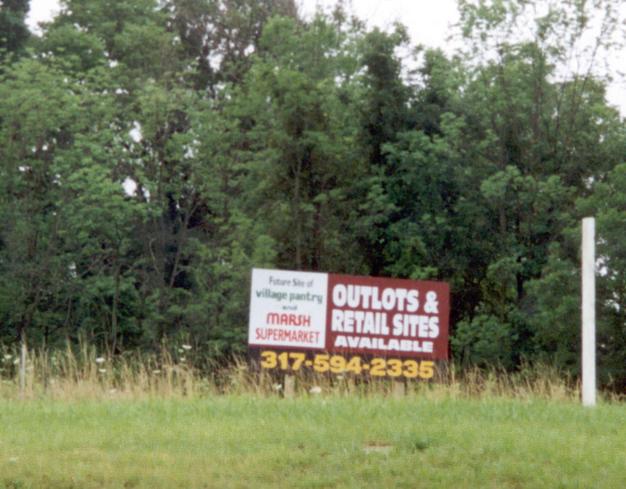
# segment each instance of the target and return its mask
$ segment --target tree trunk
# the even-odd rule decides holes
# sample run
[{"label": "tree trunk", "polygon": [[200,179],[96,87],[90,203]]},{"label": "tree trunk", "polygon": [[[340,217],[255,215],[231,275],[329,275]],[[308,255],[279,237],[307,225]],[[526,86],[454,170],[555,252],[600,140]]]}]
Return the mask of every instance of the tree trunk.
[{"label": "tree trunk", "polygon": [[20,348],[19,371],[19,378],[20,396],[23,397],[25,396],[26,382],[26,364],[27,356],[26,333],[26,328],[22,327],[20,331]]},{"label": "tree trunk", "polygon": [[301,208],[300,201],[300,179],[302,164],[301,160],[299,159],[295,176],[294,201],[296,226],[295,233],[296,231],[295,250],[296,270],[302,270],[302,245],[301,241],[302,237],[302,221],[300,212]]},{"label": "tree trunk", "polygon": [[115,286],[113,299],[112,303],[111,322],[111,339],[110,343],[111,347],[111,354],[115,354],[116,349],[117,345],[118,323],[118,308],[120,292],[120,268],[119,263],[116,267],[114,281],[115,279]]}]

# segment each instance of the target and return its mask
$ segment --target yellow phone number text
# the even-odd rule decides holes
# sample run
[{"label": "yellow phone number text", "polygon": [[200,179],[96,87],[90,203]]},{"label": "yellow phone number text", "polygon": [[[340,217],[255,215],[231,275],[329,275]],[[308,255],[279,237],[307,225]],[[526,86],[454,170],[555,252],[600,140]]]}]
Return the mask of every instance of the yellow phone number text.
[{"label": "yellow phone number text", "polygon": [[426,360],[422,361],[407,359],[371,358],[367,364],[360,356],[354,356],[347,358],[341,355],[315,354],[312,359],[302,352],[286,352],[278,353],[270,350],[261,352],[261,367],[265,369],[276,369],[297,371],[303,368],[311,368],[315,371],[321,373],[329,372],[338,374],[345,373],[352,373],[357,374],[366,373],[375,377],[398,377],[428,379],[432,378],[434,374],[434,362]]}]

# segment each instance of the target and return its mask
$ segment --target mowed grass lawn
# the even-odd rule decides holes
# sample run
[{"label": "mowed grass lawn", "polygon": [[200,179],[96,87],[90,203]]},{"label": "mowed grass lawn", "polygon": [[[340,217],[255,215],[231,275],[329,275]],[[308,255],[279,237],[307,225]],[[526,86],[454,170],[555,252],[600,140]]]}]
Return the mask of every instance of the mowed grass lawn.
[{"label": "mowed grass lawn", "polygon": [[158,488],[283,487],[322,488],[326,487],[427,488],[626,488],[626,406],[608,403],[589,410],[575,403],[505,399],[465,400],[454,399],[430,400],[413,397],[397,400],[381,397],[314,397],[291,400],[245,396],[227,396],[193,400],[99,401],[0,401],[0,488]]}]

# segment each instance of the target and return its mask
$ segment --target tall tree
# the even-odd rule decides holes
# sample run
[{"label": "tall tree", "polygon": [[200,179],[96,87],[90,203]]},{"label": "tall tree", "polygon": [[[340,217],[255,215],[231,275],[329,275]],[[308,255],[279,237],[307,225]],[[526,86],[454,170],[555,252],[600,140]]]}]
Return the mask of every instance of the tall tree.
[{"label": "tall tree", "polygon": [[62,258],[62,241],[58,232],[63,223],[57,201],[60,191],[60,176],[55,160],[57,152],[72,145],[75,132],[86,125],[86,120],[81,117],[80,103],[73,90],[77,89],[58,72],[47,68],[34,60],[25,60],[12,66],[0,79],[0,141],[0,183],[1,187],[0,266],[4,284],[12,284],[4,290],[11,296],[10,308],[2,313],[9,318],[3,325],[3,334],[13,334],[24,339],[27,333],[35,336],[44,337],[60,323],[58,298],[62,293],[67,267]]},{"label": "tall tree", "polygon": [[[470,82],[463,92],[470,139],[481,146],[479,165],[472,169],[480,178],[480,192],[475,200],[483,209],[482,218],[486,224],[480,248],[490,250],[480,281],[481,292],[473,314],[459,324],[456,350],[468,352],[467,345],[485,343],[498,324],[510,339],[508,356],[503,363],[511,365],[519,361],[520,356],[533,354],[536,333],[529,298],[529,283],[540,276],[544,267],[553,267],[556,263],[547,261],[551,250],[563,243],[565,230],[573,225],[575,218],[573,211],[576,198],[588,193],[590,184],[622,159],[616,149],[618,123],[604,96],[605,82],[596,68],[600,51],[611,48],[619,21],[610,2],[601,2],[600,17],[587,2],[546,2],[537,11],[527,2],[513,0],[509,2],[460,2],[462,25],[472,50],[466,60],[469,67]],[[587,65],[582,72],[571,71],[568,62],[580,54]],[[590,52],[581,51],[581,43],[592,36],[595,45]],[[488,241],[498,242],[498,247],[491,246]]]},{"label": "tall tree", "polygon": [[[580,218],[595,215],[597,224],[597,248],[598,266],[596,306],[597,310],[597,346],[598,376],[601,384],[622,392],[626,384],[626,359],[624,355],[626,336],[624,310],[626,306],[626,251],[623,244],[624,227],[626,222],[626,164],[622,163],[614,167],[612,171],[594,183],[591,194],[578,200],[576,210],[577,223],[565,231],[562,244],[551,248],[547,266],[542,271],[541,277],[530,283],[530,296],[533,309],[529,320],[535,332],[537,355],[541,359],[570,369],[576,373],[580,372],[580,243],[581,237]],[[626,152],[626,134],[622,127],[621,153]]]},{"label": "tall tree", "polygon": [[261,40],[262,55],[252,67],[239,100],[239,115],[247,140],[249,185],[246,189],[251,212],[268,226],[269,233],[280,245],[276,264],[286,268],[307,269],[346,269],[359,266],[359,256],[344,230],[354,205],[350,200],[352,183],[362,176],[362,154],[356,146],[355,107],[351,82],[356,65],[345,64],[347,50],[353,49],[339,26],[318,15],[309,25],[301,25],[288,18],[278,18],[269,23]]},{"label": "tall tree", "polygon": [[178,35],[185,53],[193,61],[195,68],[192,77],[194,88],[206,92],[214,98],[223,83],[240,83],[251,64],[252,54],[259,49],[259,43],[264,27],[272,16],[283,16],[298,19],[297,3],[291,0],[169,0],[165,4],[169,20],[169,28]]},{"label": "tall tree", "polygon": [[0,65],[8,56],[20,56],[24,52],[30,33],[25,21],[29,10],[29,0],[3,0],[0,4]]},{"label": "tall tree", "polygon": [[386,260],[384,251],[389,242],[388,229],[390,215],[394,209],[394,202],[390,199],[387,179],[394,171],[384,153],[384,145],[394,143],[400,134],[409,128],[409,113],[410,89],[405,84],[402,78],[402,63],[396,51],[407,44],[408,38],[405,28],[398,24],[392,33],[388,33],[375,29],[362,37],[360,44],[359,59],[364,72],[360,80],[363,93],[360,99],[360,125],[359,142],[367,155],[367,174],[361,181],[359,191],[362,195],[361,214],[355,217],[356,227],[356,237],[363,253],[370,273],[377,275],[385,273]]}]

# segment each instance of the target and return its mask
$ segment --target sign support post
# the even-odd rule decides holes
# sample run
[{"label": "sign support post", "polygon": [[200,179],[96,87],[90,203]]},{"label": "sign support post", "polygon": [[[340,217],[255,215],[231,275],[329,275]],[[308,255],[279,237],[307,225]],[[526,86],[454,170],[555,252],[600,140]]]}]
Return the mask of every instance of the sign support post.
[{"label": "sign support post", "polygon": [[406,395],[406,385],[404,381],[405,380],[401,380],[397,379],[392,382],[392,394],[394,398],[399,399],[404,398]]},{"label": "sign support post", "polygon": [[596,402],[596,346],[595,287],[595,217],[583,218],[582,225],[582,334],[582,400],[583,406],[595,406]]},{"label": "sign support post", "polygon": [[283,384],[284,388],[283,390],[285,398],[290,399],[295,398],[295,376],[289,374],[285,374],[283,380]]}]

